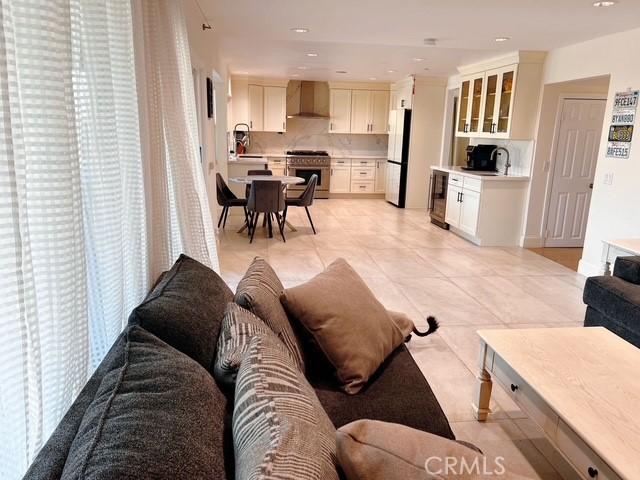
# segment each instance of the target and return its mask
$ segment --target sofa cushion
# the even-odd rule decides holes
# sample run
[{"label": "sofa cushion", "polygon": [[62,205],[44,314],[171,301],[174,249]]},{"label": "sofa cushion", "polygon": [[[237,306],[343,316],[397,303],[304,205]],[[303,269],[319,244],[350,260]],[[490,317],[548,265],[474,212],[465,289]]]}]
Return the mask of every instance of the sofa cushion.
[{"label": "sofa cushion", "polygon": [[356,395],[348,395],[337,389],[335,382],[325,371],[309,372],[309,380],[329,417],[337,428],[354,421],[365,418],[401,424],[451,439],[456,439],[439,403],[426,380],[406,347],[402,345],[389,356],[363,389]]},{"label": "sofa cushion", "polygon": [[254,336],[264,334],[275,335],[273,331],[260,319],[247,310],[234,303],[229,303],[225,312],[218,341],[213,373],[217,383],[234,388],[238,370]]},{"label": "sofa cushion", "polygon": [[269,479],[275,478],[329,480],[338,479],[335,454],[335,430],[307,381],[281,342],[273,334],[254,336],[238,373],[233,418],[233,434],[236,463],[236,480],[260,478]]},{"label": "sofa cushion", "polygon": [[392,351],[404,341],[405,336],[391,319],[385,308],[375,297],[364,282],[344,259],[338,259],[328,266],[326,270],[304,284],[285,290],[282,301],[288,313],[298,321],[305,330],[311,334],[319,347],[333,366],[345,392],[355,394],[364,386],[369,378]]},{"label": "sofa cushion", "polygon": [[215,271],[185,255],[181,255],[176,262],[141,305],[134,309],[130,316],[129,323],[141,326],[175,348],[188,355],[208,370],[212,367],[220,326],[226,305],[233,300],[233,293]]},{"label": "sofa cushion", "polygon": [[238,285],[234,301],[260,318],[272,329],[289,350],[303,373],[305,366],[301,348],[285,311],[279,300],[284,288],[276,273],[264,259],[256,257]]},{"label": "sofa cushion", "polygon": [[640,285],[640,256],[632,256],[630,257],[618,257],[615,262],[614,271],[614,276],[615,276],[633,284]]},{"label": "sofa cushion", "polygon": [[220,450],[223,443],[223,428],[226,406],[225,397],[217,388],[210,374],[196,362],[138,326],[130,326],[126,333],[126,343],[122,362],[116,362],[103,378],[97,393],[86,411],[71,447],[63,473],[62,479],[124,479],[225,478],[224,460]]},{"label": "sofa cushion", "polygon": [[411,335],[415,327],[414,323],[405,313],[387,310],[388,315],[401,332],[405,339]]},{"label": "sofa cushion", "polygon": [[[467,479],[494,478],[505,473],[502,461],[484,457],[475,450],[468,448],[460,443],[401,425],[369,420],[360,420],[341,427],[337,433],[337,454],[339,463],[348,480],[425,480],[431,478],[463,478]],[[446,462],[446,458],[454,458],[456,463]]]}]

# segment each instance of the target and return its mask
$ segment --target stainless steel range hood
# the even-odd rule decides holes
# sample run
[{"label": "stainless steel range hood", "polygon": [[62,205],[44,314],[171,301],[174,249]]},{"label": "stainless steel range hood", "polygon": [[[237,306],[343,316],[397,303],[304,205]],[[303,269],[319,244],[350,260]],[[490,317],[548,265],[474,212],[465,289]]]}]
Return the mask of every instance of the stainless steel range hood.
[{"label": "stainless steel range hood", "polygon": [[287,96],[289,98],[287,115],[290,119],[295,117],[317,119],[325,119],[329,118],[329,88],[327,82],[304,81],[289,81]]}]

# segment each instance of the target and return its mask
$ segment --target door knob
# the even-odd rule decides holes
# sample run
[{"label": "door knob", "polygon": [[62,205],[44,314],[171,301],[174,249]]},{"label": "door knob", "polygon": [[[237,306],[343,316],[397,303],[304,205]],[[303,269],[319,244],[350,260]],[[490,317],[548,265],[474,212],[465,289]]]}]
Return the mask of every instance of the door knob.
[{"label": "door knob", "polygon": [[590,183],[589,185],[589,189],[593,189],[594,187],[594,183]]}]

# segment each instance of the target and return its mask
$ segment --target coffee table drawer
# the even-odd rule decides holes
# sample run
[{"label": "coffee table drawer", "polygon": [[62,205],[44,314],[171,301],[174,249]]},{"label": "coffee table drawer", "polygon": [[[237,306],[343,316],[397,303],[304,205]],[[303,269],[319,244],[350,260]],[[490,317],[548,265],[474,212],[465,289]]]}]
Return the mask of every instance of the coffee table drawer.
[{"label": "coffee table drawer", "polygon": [[557,447],[573,465],[576,470],[584,479],[611,480],[621,480],[602,459],[585,444],[567,424],[560,419],[556,439]]},{"label": "coffee table drawer", "polygon": [[495,353],[493,367],[493,374],[500,384],[501,383],[514,400],[524,409],[528,416],[552,438],[554,438],[556,433],[559,418],[546,404],[532,388],[501,358]]}]

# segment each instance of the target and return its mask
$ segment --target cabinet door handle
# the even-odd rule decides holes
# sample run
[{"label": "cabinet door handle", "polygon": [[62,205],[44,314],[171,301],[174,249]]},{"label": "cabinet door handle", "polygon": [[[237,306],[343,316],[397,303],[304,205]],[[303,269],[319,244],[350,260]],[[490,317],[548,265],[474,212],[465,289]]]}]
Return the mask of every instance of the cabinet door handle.
[{"label": "cabinet door handle", "polygon": [[286,130],[286,122],[283,122],[283,131]]},{"label": "cabinet door handle", "polygon": [[333,123],[330,123],[330,131],[333,131]]},{"label": "cabinet door handle", "polygon": [[333,168],[332,170],[331,168],[331,176],[333,176],[334,172]]},{"label": "cabinet door handle", "polygon": [[250,128],[253,128],[253,124],[251,120],[250,123]]}]

